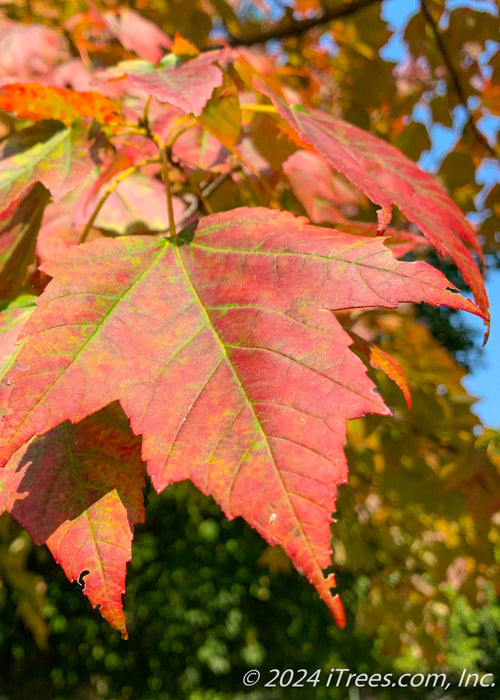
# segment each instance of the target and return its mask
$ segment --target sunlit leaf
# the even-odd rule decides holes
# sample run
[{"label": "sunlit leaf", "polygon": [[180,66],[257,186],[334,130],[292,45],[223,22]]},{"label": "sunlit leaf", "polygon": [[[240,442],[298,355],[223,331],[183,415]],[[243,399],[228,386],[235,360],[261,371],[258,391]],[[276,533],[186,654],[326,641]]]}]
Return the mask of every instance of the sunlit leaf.
[{"label": "sunlit leaf", "polygon": [[0,210],[5,209],[11,202],[19,197],[34,183],[40,181],[50,192],[55,202],[60,200],[64,195],[83,182],[88,173],[96,166],[96,155],[93,142],[89,136],[89,125],[84,123],[77,123],[68,129],[62,128],[60,123],[53,121],[44,121],[13,136],[4,141],[0,149]]},{"label": "sunlit leaf", "polygon": [[352,125],[330,114],[317,111],[292,108],[279,98],[262,82],[257,81],[256,85],[260,91],[269,96],[282,116],[294,127],[305,142],[311,145],[328,160],[331,165],[347,177],[375,203],[388,210],[395,203],[410,221],[415,222],[440,253],[450,255],[458,266],[465,280],[473,292],[479,306],[485,312],[488,307],[488,299],[482,276],[465,243],[469,244],[481,256],[481,250],[473,228],[458,208],[433,179],[391,145]]},{"label": "sunlit leaf", "polygon": [[69,250],[65,256],[42,266],[54,279],[41,297],[37,312],[24,329],[25,344],[10,380],[14,385],[3,437],[3,463],[28,440],[44,433],[65,420],[78,421],[118,399],[137,434],[143,434],[143,456],[158,492],[170,483],[187,478],[218,501],[228,517],[242,516],[272,544],[279,543],[299,568],[303,570],[342,625],[343,611],[331,589],[335,586],[333,575],[323,576],[322,570],[330,564],[330,515],[335,505],[336,484],[345,483],[347,472],[343,451],[346,421],[368,413],[388,413],[358,358],[348,350],[351,341],[331,311],[371,306],[395,307],[401,301],[426,301],[434,305],[442,303],[480,313],[471,302],[448,290],[451,285],[438,271],[423,263],[397,262],[379,239],[362,238],[310,225],[289,214],[258,208],[236,210],[204,218],[195,230],[187,229],[177,241],[136,237],[97,241]]},{"label": "sunlit leaf", "polygon": [[21,119],[38,120],[59,120],[69,127],[77,119],[84,116],[91,117],[101,124],[118,124],[124,121],[118,107],[107,98],[97,92],[77,92],[71,89],[46,86],[35,83],[14,83],[0,87],[0,110],[10,113]]},{"label": "sunlit leaf", "polygon": [[223,74],[217,63],[224,64],[231,56],[231,49],[223,49],[206,52],[184,63],[163,66],[156,68],[145,61],[132,61],[124,63],[117,67],[117,73],[126,74],[131,84],[144,90],[150,95],[163,102],[167,102],[185,112],[199,116],[212,94],[213,90],[223,84]]}]

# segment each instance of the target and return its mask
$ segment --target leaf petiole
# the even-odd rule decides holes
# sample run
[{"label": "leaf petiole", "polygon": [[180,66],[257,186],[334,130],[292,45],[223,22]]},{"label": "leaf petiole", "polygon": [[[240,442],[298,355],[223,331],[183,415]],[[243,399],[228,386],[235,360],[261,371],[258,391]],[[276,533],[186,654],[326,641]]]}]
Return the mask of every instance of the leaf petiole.
[{"label": "leaf petiole", "polygon": [[170,181],[168,160],[166,148],[162,147],[160,151],[162,167],[162,174],[165,186],[165,190],[166,194],[168,215],[170,236],[174,241],[177,235],[176,232],[173,205],[172,191]]},{"label": "leaf petiole", "polygon": [[245,111],[252,112],[261,113],[278,114],[278,110],[272,105],[258,104],[240,104],[241,111]]}]

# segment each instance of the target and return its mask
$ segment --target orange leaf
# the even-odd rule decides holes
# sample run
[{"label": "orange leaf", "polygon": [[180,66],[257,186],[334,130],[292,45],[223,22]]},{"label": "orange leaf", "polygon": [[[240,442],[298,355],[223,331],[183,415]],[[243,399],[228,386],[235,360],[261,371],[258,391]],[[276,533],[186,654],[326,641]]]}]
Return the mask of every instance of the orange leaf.
[{"label": "orange leaf", "polygon": [[369,361],[372,367],[381,370],[399,387],[403,394],[409,408],[411,408],[411,397],[409,387],[400,364],[393,356],[350,330],[349,333],[353,340],[353,349],[357,351],[362,357]]},{"label": "orange leaf", "polygon": [[172,53],[178,56],[189,56],[193,57],[199,55],[199,51],[197,47],[188,40],[181,36],[180,34],[176,33],[175,35],[173,44],[171,48]]},{"label": "orange leaf", "polygon": [[102,124],[116,124],[124,122],[119,108],[107,98],[96,92],[78,92],[65,88],[50,87],[35,83],[13,83],[0,88],[0,109],[22,119],[42,120],[47,119],[55,119],[69,126],[78,118],[84,116],[92,117]]},{"label": "orange leaf", "polygon": [[401,390],[405,398],[408,408],[411,408],[411,396],[408,384],[405,377],[401,366],[397,360],[391,355],[375,345],[370,345],[370,350],[369,354],[370,364],[375,368],[381,369]]}]

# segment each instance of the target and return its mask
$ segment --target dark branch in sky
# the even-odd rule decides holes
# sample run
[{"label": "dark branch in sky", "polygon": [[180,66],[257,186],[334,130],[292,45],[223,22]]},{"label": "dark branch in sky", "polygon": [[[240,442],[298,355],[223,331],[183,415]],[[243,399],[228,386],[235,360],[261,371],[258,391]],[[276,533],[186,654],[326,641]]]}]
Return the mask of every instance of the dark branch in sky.
[{"label": "dark branch in sky", "polygon": [[454,65],[449,52],[439,28],[427,6],[425,0],[421,0],[421,4],[422,12],[427,22],[431,28],[437,45],[449,74],[451,84],[461,105],[465,108],[467,115],[467,123],[477,139],[494,158],[500,158],[500,155],[494,147],[490,144],[485,136],[479,129],[476,123],[475,119],[468,106],[467,94],[460,80],[459,75]]},{"label": "dark branch in sky", "polygon": [[354,14],[365,7],[376,4],[380,4],[383,0],[352,0],[352,2],[344,2],[333,8],[326,9],[320,14],[314,17],[301,20],[295,20],[291,19],[285,23],[279,23],[267,29],[255,34],[241,37],[230,35],[228,43],[233,46],[247,46],[266,42],[270,40],[279,40],[291,37],[297,37],[314,28],[328,23],[335,20]]}]

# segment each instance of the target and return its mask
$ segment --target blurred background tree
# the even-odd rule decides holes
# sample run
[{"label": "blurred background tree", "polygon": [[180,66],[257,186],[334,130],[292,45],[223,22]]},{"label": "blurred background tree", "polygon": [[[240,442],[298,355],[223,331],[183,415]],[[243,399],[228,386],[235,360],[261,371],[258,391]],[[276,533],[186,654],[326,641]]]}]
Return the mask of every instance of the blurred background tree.
[{"label": "blurred background tree", "polygon": [[[452,310],[424,308],[351,319],[352,330],[372,339],[399,359],[411,384],[413,408],[409,411],[398,388],[379,373],[376,380],[394,413],[394,419],[371,418],[351,424],[349,434],[350,483],[341,492],[332,536],[340,591],[349,616],[346,631],[338,631],[323,604],[277,548],[271,549],[241,521],[226,522],[215,503],[187,484],[174,485],[159,497],[148,487],[146,524],[137,528],[125,599],[130,640],[124,643],[88,605],[78,588],[69,584],[45,548],[36,548],[8,515],[0,518],[0,689],[6,698],[148,698],[204,700],[238,698],[346,698],[346,689],[244,690],[240,679],[247,668],[349,668],[362,673],[446,671],[457,679],[462,669],[493,674],[500,666],[498,589],[500,433],[483,427],[463,386],[464,368],[477,362],[477,339]],[[490,267],[499,266],[500,184],[494,182],[500,118],[499,2],[425,0],[400,4],[391,0],[258,0],[139,0],[96,3],[100,9],[128,7],[159,25],[171,37],[177,32],[205,50],[222,40],[251,53],[263,71],[275,70],[313,107],[327,109],[389,141],[432,172],[478,227]],[[13,22],[42,24],[60,33],[67,59],[86,47],[90,69],[115,62],[114,43],[90,23],[78,36],[66,21],[77,12],[88,13],[87,2],[2,1],[0,73],[7,77],[17,58],[8,41]],[[375,212],[343,182],[326,171],[324,183],[301,181],[300,163],[290,159],[280,177],[289,183],[275,192],[279,202],[319,224],[355,217],[371,222]],[[277,142],[265,115],[257,115],[250,128],[262,135],[258,147],[271,185],[277,181],[272,151],[290,146]],[[31,47],[32,74],[62,59],[48,46]],[[410,698],[413,691],[392,689],[348,697]],[[461,287],[458,272],[446,261],[427,258]],[[494,689],[467,689],[466,697],[496,698]],[[438,697],[420,687],[414,697]],[[461,698],[458,688],[447,697]],[[235,190],[219,195],[238,197]]]}]

